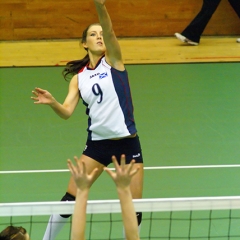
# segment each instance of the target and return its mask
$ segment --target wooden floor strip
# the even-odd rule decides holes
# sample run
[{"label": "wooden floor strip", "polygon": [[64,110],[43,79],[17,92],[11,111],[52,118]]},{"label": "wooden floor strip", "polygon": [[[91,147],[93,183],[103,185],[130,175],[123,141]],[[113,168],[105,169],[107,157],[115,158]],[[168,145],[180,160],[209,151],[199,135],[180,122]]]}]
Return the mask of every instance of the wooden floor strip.
[{"label": "wooden floor strip", "polygon": [[[190,46],[180,42],[180,41],[173,37],[169,37],[167,38],[123,38],[119,40],[122,50],[124,62],[126,64],[143,64],[166,63],[204,62],[240,62],[240,43],[236,43],[236,37],[203,37],[199,46]],[[0,67],[25,66],[52,66],[65,65],[68,61],[82,58],[86,53],[84,49],[80,45],[79,40],[50,40],[46,41],[27,41],[5,42],[0,42]]]}]

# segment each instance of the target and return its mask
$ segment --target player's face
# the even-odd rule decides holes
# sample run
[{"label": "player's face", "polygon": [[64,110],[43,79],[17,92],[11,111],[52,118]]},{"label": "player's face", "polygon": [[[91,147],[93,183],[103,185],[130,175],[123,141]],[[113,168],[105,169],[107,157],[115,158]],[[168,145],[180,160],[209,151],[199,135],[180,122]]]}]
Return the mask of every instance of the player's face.
[{"label": "player's face", "polygon": [[99,25],[93,25],[88,29],[86,41],[83,45],[84,48],[88,48],[88,50],[94,54],[99,54],[101,55],[105,53],[106,49],[103,39],[102,32],[102,27]]}]

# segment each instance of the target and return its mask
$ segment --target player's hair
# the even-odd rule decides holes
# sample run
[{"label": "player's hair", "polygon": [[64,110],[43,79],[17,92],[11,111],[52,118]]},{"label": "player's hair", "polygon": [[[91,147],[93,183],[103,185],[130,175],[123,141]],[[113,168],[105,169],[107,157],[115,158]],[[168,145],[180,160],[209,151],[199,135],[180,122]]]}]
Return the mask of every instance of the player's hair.
[{"label": "player's hair", "polygon": [[[72,76],[76,74],[85,66],[89,63],[90,59],[89,58],[88,52],[82,60],[77,60],[69,61],[66,65],[62,73],[66,81],[69,81]],[[83,31],[82,36],[81,43],[86,43],[87,33],[90,27],[96,25],[101,25],[98,23],[93,23],[95,24],[91,24]],[[89,50],[87,48],[83,48],[87,51]]]},{"label": "player's hair", "polygon": [[0,234],[0,240],[26,240],[26,236],[25,234],[27,233],[26,229],[22,227],[9,226],[3,230]]}]

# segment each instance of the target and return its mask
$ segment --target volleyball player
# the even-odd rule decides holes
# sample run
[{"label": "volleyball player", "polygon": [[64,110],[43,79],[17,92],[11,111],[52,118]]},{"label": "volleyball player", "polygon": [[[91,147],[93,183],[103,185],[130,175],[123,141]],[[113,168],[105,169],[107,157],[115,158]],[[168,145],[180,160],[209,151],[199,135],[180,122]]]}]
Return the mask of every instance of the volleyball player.
[{"label": "volleyball player", "polygon": [[[143,178],[143,161],[141,148],[133,114],[133,108],[131,94],[128,79],[128,75],[123,63],[121,50],[113,29],[111,20],[105,5],[105,0],[94,0],[100,24],[93,24],[87,27],[82,36],[82,45],[88,53],[83,59],[69,62],[63,72],[65,80],[72,76],[69,86],[69,91],[63,104],[59,103],[48,91],[40,88],[35,88],[33,98],[35,104],[45,104],[50,106],[56,114],[65,119],[69,119],[81,98],[87,109],[88,118],[88,135],[85,148],[82,153],[80,160],[84,162],[89,172],[93,172],[93,169],[98,168],[98,172],[93,176],[92,183],[97,179],[104,169],[111,161],[112,154],[115,155],[118,160],[123,152],[126,157],[126,164],[130,164],[131,160],[135,160],[133,167],[139,169],[138,173],[133,177],[130,187],[132,196],[135,199],[142,198]],[[51,215],[43,240],[53,240],[71,215]],[[63,196],[62,201],[74,201],[77,189],[75,184],[72,178],[70,178],[66,194]],[[139,226],[141,222],[142,214],[137,212]]]},{"label": "volleyball player", "polygon": [[[110,176],[113,180],[115,182],[117,191],[120,201],[123,223],[124,227],[126,240],[139,240],[138,228],[137,219],[134,208],[130,189],[130,185],[132,177],[137,173],[139,169],[134,167],[134,160],[129,163],[131,164],[125,165],[125,156],[121,155],[120,166],[115,156],[111,157],[114,164],[116,172],[114,172],[107,168],[103,168]],[[68,166],[77,187],[76,203],[75,204],[72,225],[71,240],[85,240],[86,214],[87,201],[90,187],[95,178],[96,173],[97,174],[98,170],[97,168],[93,169],[92,172],[88,173],[84,160],[79,159],[75,156],[76,166],[72,164],[71,160],[68,160]]]}]

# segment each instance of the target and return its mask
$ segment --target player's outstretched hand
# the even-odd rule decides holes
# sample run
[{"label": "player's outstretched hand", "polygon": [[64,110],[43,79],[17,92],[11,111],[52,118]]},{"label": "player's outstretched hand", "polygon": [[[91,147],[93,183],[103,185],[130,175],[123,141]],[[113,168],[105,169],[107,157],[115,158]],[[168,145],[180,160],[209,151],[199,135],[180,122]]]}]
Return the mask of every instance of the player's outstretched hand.
[{"label": "player's outstretched hand", "polygon": [[44,90],[40,88],[36,88],[31,92],[36,96],[33,96],[30,98],[36,102],[33,103],[38,104],[48,104],[50,105],[54,100],[53,96],[46,90]]},{"label": "player's outstretched hand", "polygon": [[96,173],[98,170],[98,168],[96,168],[89,174],[88,175],[85,163],[85,162],[79,159],[75,156],[74,159],[76,163],[76,166],[74,166],[74,165],[70,159],[67,160],[68,167],[76,184],[78,188],[78,189],[82,190],[89,189],[94,179],[94,177]]},{"label": "player's outstretched hand", "polygon": [[133,168],[135,161],[136,160],[132,160],[129,164],[126,165],[125,155],[121,155],[120,164],[120,166],[115,156],[112,156],[112,160],[115,167],[115,172],[111,171],[110,169],[105,167],[104,170],[108,173],[115,183],[118,188],[125,188],[130,186],[130,183],[133,176],[138,172],[139,168]]}]

